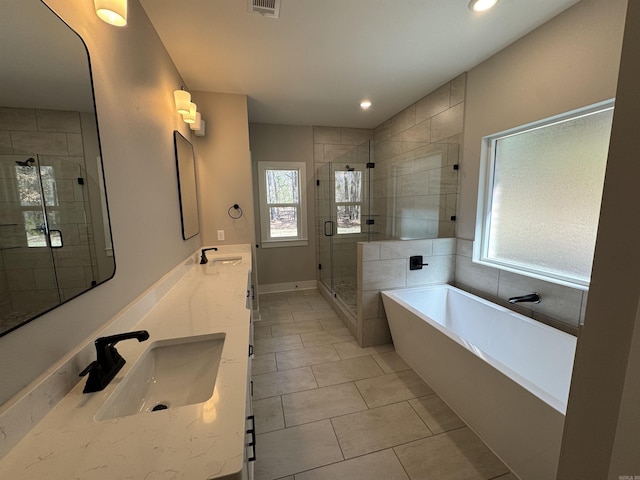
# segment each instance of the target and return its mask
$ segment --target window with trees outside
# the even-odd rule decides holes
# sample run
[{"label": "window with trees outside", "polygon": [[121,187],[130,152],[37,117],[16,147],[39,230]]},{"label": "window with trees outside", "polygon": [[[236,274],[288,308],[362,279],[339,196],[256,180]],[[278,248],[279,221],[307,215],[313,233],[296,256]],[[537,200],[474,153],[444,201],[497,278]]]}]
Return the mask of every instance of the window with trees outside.
[{"label": "window with trees outside", "polygon": [[484,138],[473,258],[474,262],[581,289],[587,288],[590,281],[613,115],[614,104],[611,100]]},{"label": "window with trees outside", "polygon": [[306,217],[306,195],[305,188],[306,184],[305,167],[304,162],[258,162],[260,206],[260,217],[262,245],[267,248],[277,246],[299,246],[308,244]]},{"label": "window with trees outside", "polygon": [[362,165],[358,164],[357,168],[347,166],[345,170],[335,170],[334,175],[335,207],[336,209],[335,216],[337,220],[337,234],[357,234],[361,233],[362,197],[363,174]]}]

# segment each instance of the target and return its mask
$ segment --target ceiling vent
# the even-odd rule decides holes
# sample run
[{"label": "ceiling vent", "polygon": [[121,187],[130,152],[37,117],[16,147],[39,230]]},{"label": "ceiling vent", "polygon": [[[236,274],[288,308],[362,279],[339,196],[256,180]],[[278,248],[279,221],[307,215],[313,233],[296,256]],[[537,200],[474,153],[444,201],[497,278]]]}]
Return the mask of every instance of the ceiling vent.
[{"label": "ceiling vent", "polygon": [[280,6],[281,0],[248,0],[248,9],[250,13],[257,13],[267,17],[279,18]]}]

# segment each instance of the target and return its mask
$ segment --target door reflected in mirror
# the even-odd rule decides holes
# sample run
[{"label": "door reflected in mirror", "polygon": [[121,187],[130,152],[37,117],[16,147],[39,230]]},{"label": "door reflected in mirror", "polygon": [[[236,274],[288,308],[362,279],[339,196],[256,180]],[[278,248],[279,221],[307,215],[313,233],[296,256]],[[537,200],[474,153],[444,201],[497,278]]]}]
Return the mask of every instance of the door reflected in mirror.
[{"label": "door reflected in mirror", "polygon": [[40,0],[22,0],[11,2],[0,2],[0,61],[3,67],[0,71],[0,167],[0,337],[29,321],[111,278],[115,267],[103,177],[103,172],[88,55],[83,40]]}]

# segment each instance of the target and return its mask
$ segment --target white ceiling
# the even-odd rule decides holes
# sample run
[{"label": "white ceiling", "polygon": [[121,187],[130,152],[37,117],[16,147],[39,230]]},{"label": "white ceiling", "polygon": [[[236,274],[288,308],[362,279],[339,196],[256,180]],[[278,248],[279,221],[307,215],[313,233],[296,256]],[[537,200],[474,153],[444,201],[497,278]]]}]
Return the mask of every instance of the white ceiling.
[{"label": "white ceiling", "polygon": [[[247,94],[250,122],[304,125],[322,125],[373,128],[452,78],[476,65],[577,2],[579,0],[501,0],[493,11],[483,14],[474,14],[467,8],[468,0],[282,0],[279,20],[248,13],[247,0],[140,0],[145,10],[190,90]],[[364,97],[374,102],[369,111],[362,111],[358,105]]]}]

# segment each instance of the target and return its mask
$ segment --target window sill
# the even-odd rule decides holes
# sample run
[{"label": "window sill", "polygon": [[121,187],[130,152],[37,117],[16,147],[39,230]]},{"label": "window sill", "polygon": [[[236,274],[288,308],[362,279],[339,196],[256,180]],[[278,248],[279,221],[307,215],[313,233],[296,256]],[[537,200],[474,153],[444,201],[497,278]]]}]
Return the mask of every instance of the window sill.
[{"label": "window sill", "polygon": [[308,239],[298,239],[294,240],[281,240],[261,241],[261,247],[264,248],[290,247],[308,246]]}]

